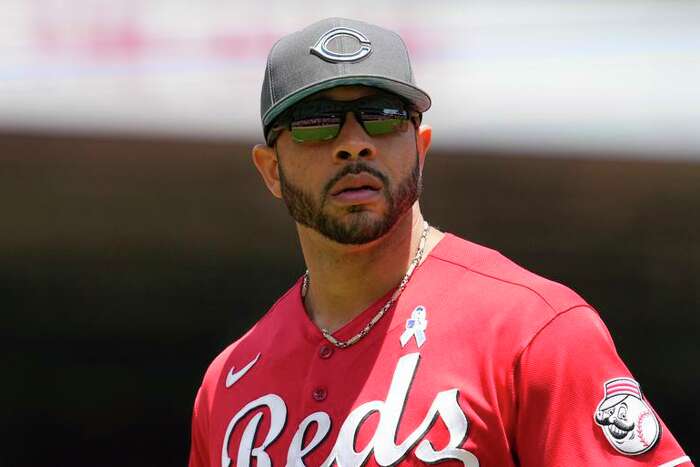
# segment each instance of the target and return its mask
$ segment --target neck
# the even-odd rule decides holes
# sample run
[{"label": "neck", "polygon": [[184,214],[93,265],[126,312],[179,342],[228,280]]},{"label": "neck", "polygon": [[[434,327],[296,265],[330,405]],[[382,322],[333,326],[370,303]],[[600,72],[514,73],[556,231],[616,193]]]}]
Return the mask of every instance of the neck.
[{"label": "neck", "polygon": [[[317,232],[302,226],[297,226],[302,250],[309,273],[310,282],[305,299],[305,304],[308,314],[318,327],[333,332],[351,320],[379,298],[393,290],[399,285],[416,253],[423,228],[423,219],[417,202],[385,236],[367,244],[361,245],[342,245],[328,239]],[[444,234],[431,228],[426,243],[423,260]]]}]

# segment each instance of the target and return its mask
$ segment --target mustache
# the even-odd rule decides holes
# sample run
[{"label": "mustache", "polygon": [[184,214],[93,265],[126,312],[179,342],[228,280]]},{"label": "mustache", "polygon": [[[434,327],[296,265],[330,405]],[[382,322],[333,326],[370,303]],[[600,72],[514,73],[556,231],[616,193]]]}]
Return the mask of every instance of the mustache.
[{"label": "mustache", "polygon": [[605,416],[601,414],[596,414],[596,420],[599,424],[604,425],[613,425],[622,430],[629,431],[634,428],[634,422],[627,422],[621,419],[617,418],[610,422],[610,418]]},{"label": "mustache", "polygon": [[351,174],[356,175],[364,172],[373,176],[381,181],[385,188],[389,186],[389,180],[382,172],[362,162],[359,162],[352,165],[348,165],[344,167],[330,180],[326,184],[323,191],[326,196],[335,184],[339,182],[344,176]]}]

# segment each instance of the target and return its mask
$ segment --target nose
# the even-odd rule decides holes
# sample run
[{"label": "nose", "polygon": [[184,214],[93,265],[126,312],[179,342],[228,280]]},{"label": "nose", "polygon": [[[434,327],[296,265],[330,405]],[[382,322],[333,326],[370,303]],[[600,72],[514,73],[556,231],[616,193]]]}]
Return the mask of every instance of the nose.
[{"label": "nose", "polygon": [[333,153],[336,161],[345,161],[362,158],[365,159],[370,159],[376,156],[377,150],[370,137],[365,131],[361,124],[357,120],[352,112],[348,112],[345,119],[345,122],[340,132],[334,141],[335,145]]}]

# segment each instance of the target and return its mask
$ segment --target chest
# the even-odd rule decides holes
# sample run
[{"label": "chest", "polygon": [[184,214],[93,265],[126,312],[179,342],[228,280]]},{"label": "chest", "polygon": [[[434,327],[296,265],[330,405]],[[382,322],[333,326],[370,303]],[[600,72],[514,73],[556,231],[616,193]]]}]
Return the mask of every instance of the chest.
[{"label": "chest", "polygon": [[508,453],[507,421],[502,410],[507,392],[479,361],[478,352],[453,354],[447,348],[434,345],[419,348],[414,337],[404,346],[371,346],[363,352],[336,349],[323,342],[303,350],[297,349],[292,357],[258,355],[250,366],[241,360],[239,372],[229,371],[225,377],[238,377],[233,385],[217,391],[210,417],[212,465],[226,467],[234,465],[355,466],[422,465],[440,462],[447,466],[513,465]]}]

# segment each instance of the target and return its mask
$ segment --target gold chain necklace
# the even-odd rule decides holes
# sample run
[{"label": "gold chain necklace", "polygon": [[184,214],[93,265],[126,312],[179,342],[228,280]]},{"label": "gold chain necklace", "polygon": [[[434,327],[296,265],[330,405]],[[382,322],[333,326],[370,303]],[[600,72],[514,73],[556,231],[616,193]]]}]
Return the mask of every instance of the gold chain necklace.
[{"label": "gold chain necklace", "polygon": [[[361,331],[346,341],[341,341],[335,338],[327,329],[321,328],[321,332],[326,339],[338,348],[346,348],[354,344],[367,334],[393,304],[398,298],[405,288],[415,269],[421,261],[424,253],[427,237],[430,227],[428,223],[424,220],[423,228],[416,253],[399,285],[390,298],[385,304]],[[307,293],[310,281],[309,271],[307,269],[303,278],[301,293],[302,302]]]}]

